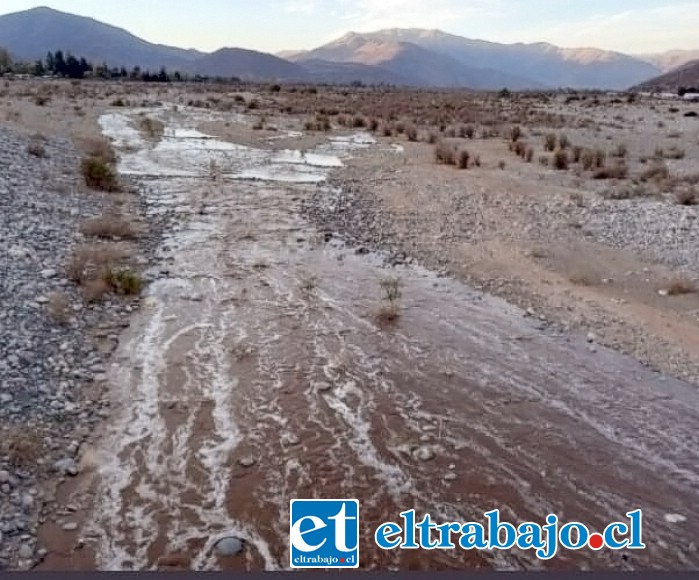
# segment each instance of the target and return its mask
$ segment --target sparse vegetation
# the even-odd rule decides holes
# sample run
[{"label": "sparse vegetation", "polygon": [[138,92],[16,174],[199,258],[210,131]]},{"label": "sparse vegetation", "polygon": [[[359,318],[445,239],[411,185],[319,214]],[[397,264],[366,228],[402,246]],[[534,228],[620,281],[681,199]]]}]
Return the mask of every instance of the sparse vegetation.
[{"label": "sparse vegetation", "polygon": [[110,289],[117,294],[128,295],[139,295],[144,287],[144,282],[142,277],[127,267],[120,267],[120,268],[109,266],[103,272],[102,277]]},{"label": "sparse vegetation", "polygon": [[558,170],[567,170],[569,166],[569,160],[567,152],[563,149],[559,149],[554,153],[553,158],[553,167]]},{"label": "sparse vegetation", "polygon": [[87,237],[93,237],[103,239],[111,239],[115,238],[130,239],[137,237],[138,233],[132,222],[116,213],[106,213],[101,216],[85,220],[81,225],[80,230],[83,235]]},{"label": "sparse vegetation", "polygon": [[456,165],[456,152],[455,147],[451,144],[443,141],[436,144],[434,154],[436,163],[446,165]]},{"label": "sparse vegetation", "polygon": [[148,117],[142,117],[139,123],[139,128],[148,138],[152,139],[156,139],[161,138],[164,133],[165,127],[164,123],[156,119]]},{"label": "sparse vegetation", "polygon": [[469,151],[465,149],[460,149],[458,153],[457,165],[459,169],[468,169],[469,165],[470,157],[471,157]]},{"label": "sparse vegetation", "polygon": [[96,156],[88,156],[81,162],[81,172],[84,178],[86,185],[92,189],[109,192],[116,192],[120,190],[116,171],[110,163],[102,157]]},{"label": "sparse vegetation", "polygon": [[379,285],[382,292],[383,304],[378,313],[379,320],[386,322],[393,322],[399,318],[400,314],[400,309],[399,302],[402,296],[402,281],[398,278],[390,277],[381,280]]}]

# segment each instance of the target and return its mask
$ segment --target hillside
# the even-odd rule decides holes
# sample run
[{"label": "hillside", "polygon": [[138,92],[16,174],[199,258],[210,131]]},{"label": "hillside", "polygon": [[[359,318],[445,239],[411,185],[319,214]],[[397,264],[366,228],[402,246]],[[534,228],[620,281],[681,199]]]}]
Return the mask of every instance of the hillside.
[{"label": "hillside", "polygon": [[699,87],[699,59],[678,67],[668,73],[659,76],[640,84],[635,89],[643,91],[670,91],[675,92],[681,87]]},{"label": "hillside", "polygon": [[163,66],[168,68],[184,70],[196,59],[204,55],[200,52],[150,43],[122,29],[105,24],[91,18],[73,15],[42,7],[0,17],[0,46],[6,47],[15,58],[34,60],[45,57],[48,51],[65,50],[84,57],[95,62],[106,62],[112,65],[132,67],[136,65],[150,69],[157,69]]},{"label": "hillside", "polygon": [[298,62],[308,58],[322,58],[329,60],[345,61],[349,58],[358,58],[357,62],[369,63],[376,50],[369,48],[378,43],[410,43],[437,55],[448,57],[467,67],[484,71],[498,71],[504,78],[508,75],[525,82],[526,87],[511,85],[515,88],[561,87],[623,89],[657,75],[661,71],[656,66],[637,58],[613,52],[590,48],[578,49],[564,49],[546,43],[526,44],[502,44],[469,39],[435,30],[409,29],[389,29],[367,34],[350,33],[335,41],[317,49],[304,53],[289,54],[289,58]]},{"label": "hillside", "polygon": [[191,71],[197,74],[208,76],[238,77],[244,79],[271,79],[292,81],[302,81],[307,79],[309,73],[302,67],[293,63],[269,54],[237,48],[223,48],[211,54],[206,55],[189,64]]}]

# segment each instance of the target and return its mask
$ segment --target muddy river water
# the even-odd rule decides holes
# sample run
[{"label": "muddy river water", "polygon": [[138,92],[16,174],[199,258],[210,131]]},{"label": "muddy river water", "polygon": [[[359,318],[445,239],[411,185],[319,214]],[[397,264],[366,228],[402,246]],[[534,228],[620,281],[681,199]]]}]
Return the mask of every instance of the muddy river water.
[{"label": "muddy river water", "polygon": [[[198,132],[195,112],[159,112],[168,129],[157,143],[145,141],[137,130],[137,111],[124,110],[103,116],[102,127],[120,152],[120,171],[142,181],[151,213],[175,208],[182,219],[165,239],[157,269],[168,273],[149,286],[143,307],[123,334],[109,374],[115,415],[97,446],[97,473],[91,484],[92,503],[67,552],[53,560],[56,567],[116,570],[180,567],[202,570],[287,569],[289,560],[289,500],[297,498],[355,498],[361,501],[361,567],[369,569],[571,569],[699,568],[699,392],[697,388],[646,369],[633,360],[588,343],[584,337],[555,334],[509,304],[417,267],[386,268],[380,256],[358,254],[335,238],[328,240],[300,216],[300,201],[360,148],[383,148],[365,134],[336,139],[311,152],[254,149],[215,139]],[[411,507],[442,522],[483,521],[483,513],[497,507],[506,521],[543,521],[549,512],[600,531],[632,510],[643,508],[645,552],[565,551],[549,562],[538,561],[531,552],[380,551],[372,541],[375,527]],[[393,324],[380,321],[381,281],[389,275],[401,278],[400,316]],[[244,539],[244,549],[236,556],[222,556],[214,547],[224,536]]]}]

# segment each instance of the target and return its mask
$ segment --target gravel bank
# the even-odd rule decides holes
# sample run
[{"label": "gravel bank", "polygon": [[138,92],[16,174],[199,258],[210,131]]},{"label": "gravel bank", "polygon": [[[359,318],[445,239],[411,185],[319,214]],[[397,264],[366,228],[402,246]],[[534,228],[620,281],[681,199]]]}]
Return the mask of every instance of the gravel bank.
[{"label": "gravel bank", "polygon": [[[0,568],[28,569],[45,554],[35,539],[39,523],[56,515],[55,488],[64,478],[76,475],[80,469],[81,446],[109,412],[107,401],[100,394],[109,355],[117,345],[119,329],[128,323],[128,313],[138,306],[138,300],[109,299],[98,304],[85,304],[78,288],[64,277],[65,265],[74,245],[85,241],[78,232],[81,220],[98,215],[112,202],[108,196],[84,190],[79,182],[78,165],[80,154],[69,140],[28,138],[3,126],[0,133],[0,388]],[[150,249],[156,245],[160,230],[156,222],[141,242],[143,254],[138,259],[145,265]]]}]

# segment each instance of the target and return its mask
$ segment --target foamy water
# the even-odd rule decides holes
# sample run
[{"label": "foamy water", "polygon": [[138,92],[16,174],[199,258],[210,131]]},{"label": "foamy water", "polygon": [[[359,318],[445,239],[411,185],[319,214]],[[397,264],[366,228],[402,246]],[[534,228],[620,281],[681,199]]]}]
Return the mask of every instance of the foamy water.
[{"label": "foamy water", "polygon": [[[520,310],[417,267],[386,270],[379,255],[357,256],[352,249],[319,243],[317,231],[299,216],[298,200],[343,166],[352,149],[377,146],[369,135],[336,138],[318,150],[338,149],[338,156],[312,151],[267,151],[224,142],[195,130],[190,115],[163,115],[167,130],[157,143],[144,141],[133,127],[136,117],[124,112],[102,117],[103,130],[120,148],[120,171],[149,180],[144,199],[151,214],[175,208],[184,221],[167,235],[161,254],[173,276],[150,285],[143,308],[123,335],[110,374],[116,416],[102,445],[100,477],[93,510],[82,533],[95,550],[100,570],[156,569],[162,556],[185,555],[192,570],[286,569],[288,562],[288,500],[306,497],[358,497],[362,507],[362,565],[367,568],[462,568],[535,569],[545,566],[523,553],[478,554],[462,552],[384,553],[371,544],[371,528],[413,507],[444,521],[471,521],[496,506],[513,519],[542,519],[551,511],[599,526],[640,506],[646,511],[650,548],[630,564],[608,553],[564,553],[556,564],[579,568],[699,562],[690,545],[698,533],[696,519],[666,518],[666,514],[691,514],[699,486],[699,419],[699,395],[688,385],[669,379],[663,381],[634,361],[603,349],[591,354],[584,339],[543,333]],[[382,304],[379,283],[386,275],[399,275],[404,284],[400,321],[387,327],[375,316]],[[244,553],[230,561],[216,555],[215,542],[230,535],[246,540]]]}]

